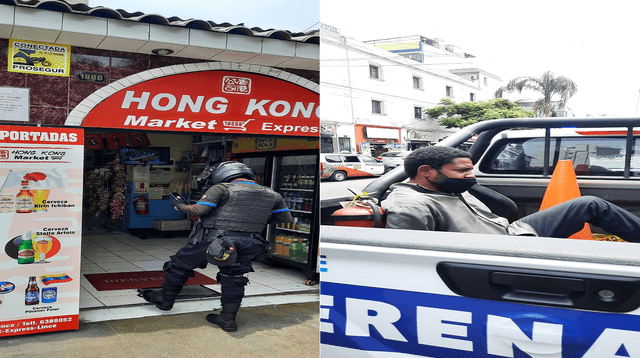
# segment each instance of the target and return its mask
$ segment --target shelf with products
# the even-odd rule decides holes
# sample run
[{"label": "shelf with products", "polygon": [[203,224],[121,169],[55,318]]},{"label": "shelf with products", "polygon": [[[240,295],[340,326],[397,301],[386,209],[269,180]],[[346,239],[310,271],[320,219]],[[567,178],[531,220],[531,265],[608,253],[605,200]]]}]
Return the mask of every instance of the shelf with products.
[{"label": "shelf with products", "polygon": [[273,168],[268,178],[272,187],[282,196],[292,217],[292,222],[275,225],[269,229],[268,238],[271,248],[266,258],[267,262],[272,261],[301,268],[308,277],[315,275],[317,267],[318,227],[318,213],[315,208],[318,198],[318,182],[317,178],[318,156],[316,152],[308,151],[293,155],[278,155],[273,157]]},{"label": "shelf with products", "polygon": [[275,245],[272,254],[284,258],[300,262],[307,262],[309,246],[309,238],[307,237],[283,234],[278,234],[275,238]]},{"label": "shelf with products", "polygon": [[306,234],[310,234],[310,231],[306,231],[297,229],[292,229],[280,227],[276,227],[277,230],[279,230],[291,232]]},{"label": "shelf with products", "polygon": [[293,213],[298,212],[305,213],[310,213],[313,211],[314,201],[313,197],[310,195],[306,195],[295,193],[289,193],[285,192],[281,194],[287,206]]},{"label": "shelf with products", "polygon": [[[292,175],[284,174],[279,187],[281,190],[306,191],[314,191],[314,177],[311,175],[304,176],[301,174],[299,179],[295,179],[296,175]],[[288,177],[291,177],[290,182]]]},{"label": "shelf with products", "polygon": [[309,214],[311,213],[304,213],[292,212],[292,221],[277,224],[276,227],[277,230],[292,232],[307,234],[310,234],[313,222],[313,218]]}]

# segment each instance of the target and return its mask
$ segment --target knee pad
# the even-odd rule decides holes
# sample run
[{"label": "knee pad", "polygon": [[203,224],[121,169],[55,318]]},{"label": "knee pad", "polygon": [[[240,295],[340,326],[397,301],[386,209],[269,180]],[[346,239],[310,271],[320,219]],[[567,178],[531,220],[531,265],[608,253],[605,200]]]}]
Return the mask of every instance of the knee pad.
[{"label": "knee pad", "polygon": [[165,271],[168,276],[181,277],[185,277],[189,278],[195,276],[195,272],[192,270],[188,270],[176,265],[173,261],[166,261],[163,266],[163,270]]}]

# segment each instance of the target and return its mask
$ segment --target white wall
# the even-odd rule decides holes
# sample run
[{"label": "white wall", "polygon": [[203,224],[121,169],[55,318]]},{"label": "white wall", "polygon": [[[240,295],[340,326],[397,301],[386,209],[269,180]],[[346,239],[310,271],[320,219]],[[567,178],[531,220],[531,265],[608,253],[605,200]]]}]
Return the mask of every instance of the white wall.
[{"label": "white wall", "polygon": [[[448,69],[439,69],[413,61],[392,53],[344,36],[330,30],[322,29],[320,59],[321,75],[322,121],[339,125],[340,131],[357,124],[385,126],[405,128],[410,125],[421,127],[433,127],[433,123],[425,126],[424,120],[414,119],[414,107],[430,108],[438,105],[439,101],[446,96],[446,86],[452,86],[454,95],[451,99],[456,102],[465,102],[470,100],[470,92],[476,93],[477,100],[483,97],[476,83],[464,79],[448,72]],[[383,115],[372,113],[372,100],[383,101]],[[379,66],[381,79],[370,79],[369,64]],[[413,89],[413,76],[421,77],[423,89]],[[353,138],[354,134],[352,130],[349,136]],[[404,137],[407,130],[403,130]]]}]

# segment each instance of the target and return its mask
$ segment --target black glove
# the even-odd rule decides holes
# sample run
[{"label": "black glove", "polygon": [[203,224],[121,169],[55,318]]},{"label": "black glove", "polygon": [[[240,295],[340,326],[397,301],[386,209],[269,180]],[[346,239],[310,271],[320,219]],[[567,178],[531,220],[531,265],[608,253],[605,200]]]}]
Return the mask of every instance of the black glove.
[{"label": "black glove", "polygon": [[175,208],[179,205],[182,204],[188,204],[188,202],[181,197],[179,197],[177,198],[172,200],[170,204]]}]

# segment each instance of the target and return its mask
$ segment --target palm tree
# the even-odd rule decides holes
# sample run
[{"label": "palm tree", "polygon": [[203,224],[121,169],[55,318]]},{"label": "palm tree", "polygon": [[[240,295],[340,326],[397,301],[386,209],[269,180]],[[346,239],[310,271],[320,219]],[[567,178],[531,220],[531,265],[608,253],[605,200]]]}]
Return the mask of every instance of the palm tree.
[{"label": "palm tree", "polygon": [[[546,71],[540,78],[536,78],[523,76],[512,79],[506,85],[499,88],[495,93],[495,98],[502,98],[503,92],[512,92],[517,91],[520,93],[524,90],[532,90],[542,93],[543,97],[537,100],[534,106],[534,111],[539,114],[549,117],[557,110],[565,107],[567,102],[577,91],[577,85],[571,79],[561,76],[556,78],[551,71]],[[555,95],[560,97],[556,105],[552,104],[552,99]]]}]

